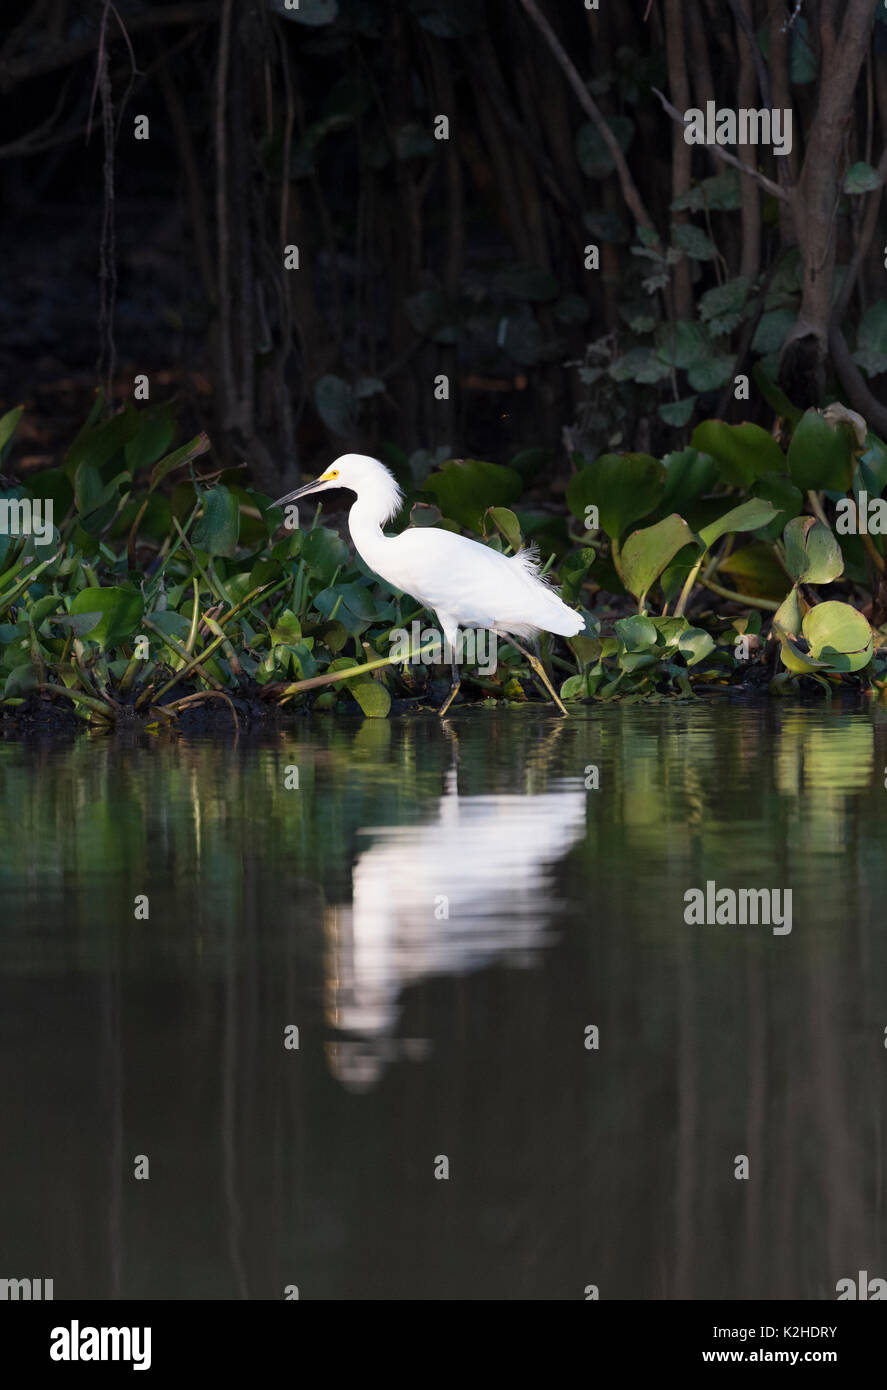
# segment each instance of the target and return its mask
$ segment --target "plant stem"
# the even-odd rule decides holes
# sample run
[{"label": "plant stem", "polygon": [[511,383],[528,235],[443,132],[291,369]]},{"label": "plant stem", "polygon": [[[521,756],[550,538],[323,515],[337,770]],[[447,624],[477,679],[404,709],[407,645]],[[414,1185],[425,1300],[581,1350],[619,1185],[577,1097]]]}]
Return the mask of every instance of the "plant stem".
[{"label": "plant stem", "polygon": [[745,605],[752,606],[775,612],[781,607],[780,602],[752,596],[728,589],[704,578],[699,581],[708,589],[727,599]]}]

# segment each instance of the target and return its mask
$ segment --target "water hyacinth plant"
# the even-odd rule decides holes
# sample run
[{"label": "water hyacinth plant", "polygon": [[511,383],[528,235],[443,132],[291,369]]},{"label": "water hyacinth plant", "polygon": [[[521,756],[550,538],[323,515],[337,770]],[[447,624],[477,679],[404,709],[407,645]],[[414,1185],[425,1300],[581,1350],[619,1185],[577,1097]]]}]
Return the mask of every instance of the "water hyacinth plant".
[{"label": "water hyacinth plant", "polygon": [[[10,713],[41,698],[65,703],[97,728],[137,716],[168,725],[181,711],[218,700],[236,714],[261,700],[285,707],[352,708],[383,718],[396,698],[426,702],[431,641],[405,661],[393,636],[426,617],[410,598],[393,592],[365,567],[345,539],[316,513],[288,532],[269,497],[245,485],[239,470],[214,468],[205,433],[173,448],[177,423],[169,406],[127,407],[103,420],[100,400],[59,467],[43,471],[0,494],[10,524],[0,527],[0,708]],[[783,669],[774,691],[808,676],[821,685],[879,682],[881,637],[857,604],[870,593],[870,614],[877,616],[884,555],[880,536],[835,534],[826,513],[860,488],[877,497],[887,483],[887,449],[853,413],[838,406],[797,416],[787,449],[759,426],[702,422],[688,448],[660,459],[637,453],[575,458],[566,501],[581,530],[531,502],[533,477],[551,461],[543,450],[526,450],[505,467],[480,460],[440,460],[420,483],[405,475],[408,499],[394,526],[436,525],[472,533],[507,554],[536,541],[565,600],[587,619],[584,633],[549,651],[564,701],[662,698],[735,683],[748,671],[736,658],[739,637],[761,654],[778,649]],[[495,672],[467,676],[482,700],[524,701],[530,689],[524,662],[503,645]],[[0,463],[10,450],[21,409],[0,418]],[[841,584],[842,598],[820,597],[820,586]],[[20,522],[43,515],[43,533]]]}]

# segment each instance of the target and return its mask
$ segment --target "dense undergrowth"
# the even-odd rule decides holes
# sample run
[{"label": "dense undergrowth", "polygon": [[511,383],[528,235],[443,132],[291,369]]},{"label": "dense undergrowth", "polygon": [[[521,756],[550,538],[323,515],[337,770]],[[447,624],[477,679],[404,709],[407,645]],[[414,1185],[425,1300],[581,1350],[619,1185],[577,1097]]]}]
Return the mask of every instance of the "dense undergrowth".
[{"label": "dense undergrowth", "polygon": [[[89,723],[106,727],[133,714],[164,723],[210,699],[227,702],[235,719],[244,698],[319,709],[358,707],[368,716],[386,716],[394,697],[424,705],[435,698],[429,665],[392,658],[395,634],[417,622],[422,646],[435,619],[368,571],[347,541],[315,514],[290,532],[269,497],[244,486],[239,470],[215,470],[206,434],[174,448],[176,420],[169,406],[127,407],[107,419],[99,402],[59,468],[40,472],[0,494],[0,710],[13,713],[37,699],[64,702]],[[566,601],[584,612],[586,632],[566,643],[550,638],[546,652],[565,700],[654,699],[745,683],[755,671],[774,692],[811,678],[829,691],[839,683],[878,688],[881,674],[882,613],[883,542],[878,534],[856,534],[856,498],[878,499],[887,482],[887,449],[858,416],[835,404],[824,412],[787,410],[776,436],[754,425],[705,421],[695,429],[690,446],[661,460],[640,453],[574,458],[564,509],[533,505],[548,455],[525,449],[506,467],[477,460],[440,460],[428,473],[392,448],[386,452],[408,495],[395,526],[436,524],[477,535],[504,552],[535,542]],[[502,644],[495,674],[465,674],[468,698],[522,702],[534,691],[522,659]],[[9,452],[21,414],[20,408],[0,418],[0,463]],[[36,535],[50,501],[54,525]]]}]

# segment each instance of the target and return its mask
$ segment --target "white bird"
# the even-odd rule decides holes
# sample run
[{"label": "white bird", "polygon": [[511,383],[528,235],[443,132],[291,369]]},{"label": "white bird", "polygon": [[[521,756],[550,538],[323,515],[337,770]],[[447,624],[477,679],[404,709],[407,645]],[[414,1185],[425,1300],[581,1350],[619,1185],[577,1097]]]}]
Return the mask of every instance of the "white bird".
[{"label": "white bird", "polygon": [[[566,605],[540,575],[536,549],[523,549],[508,557],[485,545],[440,528],[413,527],[388,538],[381,529],[400,510],[403,494],[391,472],[378,459],[358,454],[344,454],[316,480],[281,497],[272,505],[279,507],[315,492],[344,488],[357,494],[347,520],[354,545],[368,567],[392,586],[411,595],[428,608],[434,610],[452,652],[457,652],[458,628],[485,628],[498,634],[524,654],[564,715],[568,713],[550,682],[539,657],[525,650],[514,638],[536,639],[541,630],[572,637],[584,629],[584,619]],[[460,687],[454,658],[450,693],[439,713],[445,714]]]}]

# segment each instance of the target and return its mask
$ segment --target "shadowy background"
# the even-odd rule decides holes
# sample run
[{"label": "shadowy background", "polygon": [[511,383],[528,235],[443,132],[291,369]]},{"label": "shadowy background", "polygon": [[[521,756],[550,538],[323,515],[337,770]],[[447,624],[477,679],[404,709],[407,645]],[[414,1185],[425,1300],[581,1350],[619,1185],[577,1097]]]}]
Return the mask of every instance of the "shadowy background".
[{"label": "shadowy background", "polygon": [[[0,257],[0,406],[27,402],[12,471],[57,463],[102,385],[111,405],[132,398],[136,374],[148,374],[152,402],[176,398],[188,433],[204,427],[227,462],[248,461],[255,484],[270,492],[349,446],[375,451],[419,482],[437,460],[458,454],[506,462],[527,448],[542,449],[540,484],[561,486],[571,451],[680,449],[707,414],[769,423],[786,395],[801,408],[840,395],[884,434],[887,410],[879,401],[887,368],[887,322],[880,209],[887,154],[887,12],[870,1],[658,0],[644,7],[465,0],[305,0],[293,11],[281,0],[206,0],[163,4],[9,0],[0,52]],[[793,107],[795,144],[785,159],[762,146],[735,149],[749,173],[733,169],[709,148],[688,146],[654,89],[675,106]],[[734,375],[755,370],[750,400],[734,401]],[[285,268],[286,247],[298,247],[298,269]]]}]

